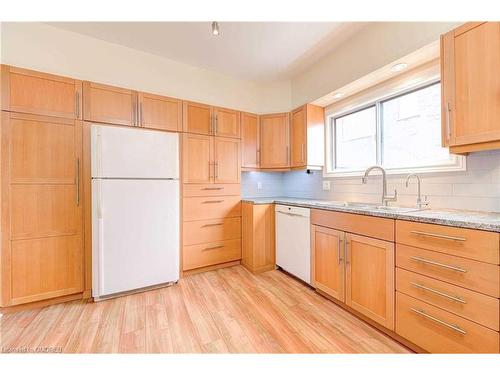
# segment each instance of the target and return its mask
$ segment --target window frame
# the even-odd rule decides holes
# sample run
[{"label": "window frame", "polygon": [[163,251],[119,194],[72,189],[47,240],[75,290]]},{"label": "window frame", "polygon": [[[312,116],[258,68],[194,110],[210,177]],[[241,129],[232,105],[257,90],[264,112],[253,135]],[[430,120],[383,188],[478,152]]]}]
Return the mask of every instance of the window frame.
[{"label": "window frame", "polygon": [[380,165],[386,169],[387,174],[396,175],[412,173],[426,173],[447,172],[466,171],[466,158],[463,156],[451,154],[451,162],[446,164],[417,166],[413,167],[397,167],[393,168],[382,166],[383,139],[382,134],[383,130],[382,123],[382,104],[386,102],[403,96],[441,83],[440,78],[434,78],[420,83],[420,84],[393,91],[386,95],[380,96],[359,105],[351,107],[346,110],[341,110],[328,114],[326,119],[325,134],[325,166],[323,173],[323,177],[350,177],[363,176],[365,169],[335,169],[336,163],[336,143],[335,120],[371,107],[375,106],[376,130],[376,165]]}]

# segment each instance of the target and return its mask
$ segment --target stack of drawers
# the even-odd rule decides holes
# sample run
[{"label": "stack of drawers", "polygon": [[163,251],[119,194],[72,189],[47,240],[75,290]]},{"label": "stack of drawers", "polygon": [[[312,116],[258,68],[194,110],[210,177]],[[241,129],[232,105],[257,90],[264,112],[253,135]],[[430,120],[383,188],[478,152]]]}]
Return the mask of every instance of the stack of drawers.
[{"label": "stack of drawers", "polygon": [[434,353],[499,353],[499,333],[500,315],[499,308],[500,286],[499,248],[500,240],[498,233],[397,220],[396,228],[396,333],[428,351]]},{"label": "stack of drawers", "polygon": [[183,271],[190,271],[201,268],[234,261],[241,259],[241,217],[240,184],[214,184],[184,184],[183,189],[183,246],[182,267]]}]

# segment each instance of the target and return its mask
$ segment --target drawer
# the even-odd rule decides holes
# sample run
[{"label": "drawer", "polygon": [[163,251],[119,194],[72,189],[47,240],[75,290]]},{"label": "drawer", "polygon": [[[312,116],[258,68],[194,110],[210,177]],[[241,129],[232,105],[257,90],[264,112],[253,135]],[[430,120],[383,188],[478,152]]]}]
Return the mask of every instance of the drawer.
[{"label": "drawer", "polygon": [[398,268],[396,271],[396,290],[452,313],[480,324],[497,331],[499,330],[499,300],[467,289],[456,286],[412,272]]},{"label": "drawer", "polygon": [[183,245],[190,245],[234,239],[241,239],[241,218],[236,217],[234,218],[219,219],[196,221],[192,221],[183,223]]},{"label": "drawer", "polygon": [[499,264],[499,257],[500,235],[497,233],[453,227],[439,225],[396,220],[396,242],[399,243],[436,251],[443,253],[494,264]]},{"label": "drawer", "polygon": [[223,241],[187,246],[183,246],[183,270],[185,271],[201,267],[238,260],[241,259],[241,239],[233,240]]},{"label": "drawer", "polygon": [[317,225],[330,228],[380,239],[393,242],[394,240],[394,220],[392,219],[381,218],[370,216],[346,213],[317,209],[311,209],[311,224]]},{"label": "drawer", "polygon": [[183,193],[184,197],[193,197],[210,196],[214,196],[235,195],[240,196],[240,184],[183,184]]},{"label": "drawer", "polygon": [[187,221],[216,219],[230,217],[241,217],[241,200],[239,196],[221,196],[219,197],[189,197],[183,199],[183,220]]},{"label": "drawer", "polygon": [[408,270],[459,286],[498,298],[500,294],[499,279],[500,275],[499,266],[435,252],[399,244],[396,244],[396,266]]},{"label": "drawer", "polygon": [[418,300],[401,293],[397,291],[396,296],[396,333],[431,353],[499,353],[499,333]]}]

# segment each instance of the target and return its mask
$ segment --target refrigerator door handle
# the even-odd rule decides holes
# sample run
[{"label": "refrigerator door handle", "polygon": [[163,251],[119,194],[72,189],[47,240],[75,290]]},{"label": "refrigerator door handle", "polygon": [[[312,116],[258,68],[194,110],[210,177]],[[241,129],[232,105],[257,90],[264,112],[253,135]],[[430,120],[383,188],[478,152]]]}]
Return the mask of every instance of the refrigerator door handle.
[{"label": "refrigerator door handle", "polygon": [[102,179],[97,179],[97,215],[98,219],[102,219]]}]

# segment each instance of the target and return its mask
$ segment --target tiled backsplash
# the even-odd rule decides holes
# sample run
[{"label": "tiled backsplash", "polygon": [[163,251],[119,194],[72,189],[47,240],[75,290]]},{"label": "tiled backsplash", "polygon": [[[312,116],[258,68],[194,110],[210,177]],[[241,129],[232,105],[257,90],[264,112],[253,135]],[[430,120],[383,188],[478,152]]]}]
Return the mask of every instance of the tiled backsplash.
[{"label": "tiled backsplash", "polygon": [[[422,184],[422,195],[427,195],[431,208],[454,208],[458,209],[500,212],[500,150],[494,151],[475,153],[467,157],[467,171],[462,172],[421,174]],[[315,171],[308,175],[304,170],[280,173],[244,172],[242,180],[242,196],[252,196],[259,197],[280,195],[304,198],[374,202],[380,202],[381,188],[380,176],[370,176],[367,185],[361,184],[361,177],[343,178],[323,178],[321,171]],[[417,188],[416,181],[412,179],[408,188],[405,187],[405,176],[392,176],[388,175],[388,193],[392,194],[395,188],[398,192],[398,204],[410,206],[415,204]],[[330,191],[322,191],[322,180],[329,180],[331,185]],[[257,189],[257,182],[262,182],[262,189]]]}]

